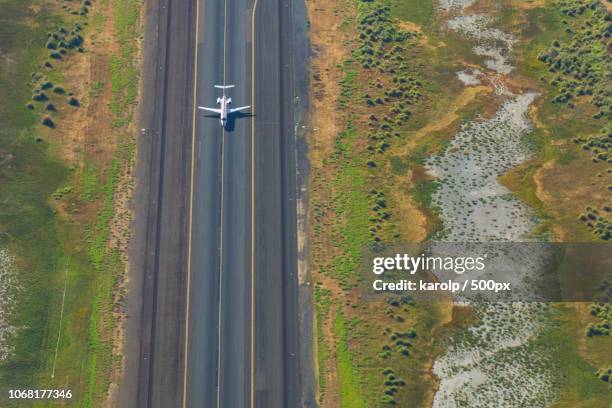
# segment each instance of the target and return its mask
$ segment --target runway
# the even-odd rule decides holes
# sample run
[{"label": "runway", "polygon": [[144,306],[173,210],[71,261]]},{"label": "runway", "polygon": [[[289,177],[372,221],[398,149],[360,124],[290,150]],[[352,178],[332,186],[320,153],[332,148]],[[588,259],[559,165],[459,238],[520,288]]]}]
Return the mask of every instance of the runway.
[{"label": "runway", "polygon": [[286,3],[261,0],[257,3],[246,0],[227,0],[223,2],[202,2],[198,15],[203,32],[198,32],[198,71],[196,100],[198,105],[211,104],[220,92],[210,86],[215,83],[236,85],[230,92],[236,104],[252,104],[252,116],[235,115],[224,131],[214,119],[201,115],[196,116],[196,148],[193,225],[192,257],[185,396],[185,406],[254,407],[295,406],[298,372],[292,361],[296,356],[296,337],[286,336],[285,325],[288,319],[297,324],[297,311],[285,297],[297,295],[295,241],[295,167],[292,137],[292,122],[285,128],[286,115],[293,103],[283,92],[280,22]]},{"label": "runway", "polygon": [[[252,225],[251,220],[251,157],[252,121],[249,116],[230,116],[226,129],[222,128],[217,117],[197,109],[195,120],[195,165],[193,177],[192,247],[189,298],[189,324],[186,335],[185,406],[202,407],[246,407],[250,398],[251,296],[252,275],[251,252]],[[212,86],[234,84],[235,88],[226,90],[236,104],[251,105],[251,48],[247,40],[247,0],[228,0],[224,1],[201,1],[199,7],[198,54],[196,88],[196,105],[213,106],[222,92]]]},{"label": "runway", "polygon": [[[298,302],[296,236],[296,162],[294,113],[292,0],[198,0],[182,2],[175,0],[149,1],[149,30],[148,54],[145,47],[145,97],[142,121],[150,138],[141,140],[140,177],[146,181],[136,197],[146,201],[136,229],[143,242],[133,250],[146,254],[142,265],[135,263],[142,271],[142,308],[132,307],[140,322],[127,332],[142,333],[140,347],[132,346],[139,361],[128,358],[126,376],[137,374],[137,402],[120,389],[122,406],[157,407],[298,407],[300,398],[300,372],[298,360]],[[214,107],[221,92],[214,85],[236,85],[227,91],[235,106],[253,105],[248,114],[232,114],[225,129],[220,126],[219,120],[196,106]]]}]

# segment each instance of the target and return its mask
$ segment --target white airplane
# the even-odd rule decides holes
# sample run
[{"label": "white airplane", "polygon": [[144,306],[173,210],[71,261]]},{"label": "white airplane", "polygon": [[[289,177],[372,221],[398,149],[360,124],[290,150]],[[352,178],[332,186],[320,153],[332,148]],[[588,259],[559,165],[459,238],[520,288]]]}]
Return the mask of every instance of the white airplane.
[{"label": "white airplane", "polygon": [[228,115],[232,113],[250,108],[250,106],[246,106],[235,108],[229,108],[229,106],[232,102],[231,98],[226,96],[225,89],[233,88],[235,85],[214,85],[215,88],[223,89],[223,95],[221,98],[217,98],[217,102],[220,106],[220,108],[213,108],[198,106],[198,108],[204,110],[216,113],[220,115],[220,122],[222,127],[225,127],[227,121]]}]

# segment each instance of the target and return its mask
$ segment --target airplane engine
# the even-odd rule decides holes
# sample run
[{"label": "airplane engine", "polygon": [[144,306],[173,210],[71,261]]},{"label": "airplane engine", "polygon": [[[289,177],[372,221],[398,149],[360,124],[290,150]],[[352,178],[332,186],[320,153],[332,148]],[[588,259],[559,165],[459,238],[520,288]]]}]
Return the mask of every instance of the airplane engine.
[{"label": "airplane engine", "polygon": [[229,105],[230,104],[232,103],[232,99],[230,98],[227,99]]},{"label": "airplane engine", "polygon": [[220,104],[221,102],[221,98],[217,98],[217,104]]}]

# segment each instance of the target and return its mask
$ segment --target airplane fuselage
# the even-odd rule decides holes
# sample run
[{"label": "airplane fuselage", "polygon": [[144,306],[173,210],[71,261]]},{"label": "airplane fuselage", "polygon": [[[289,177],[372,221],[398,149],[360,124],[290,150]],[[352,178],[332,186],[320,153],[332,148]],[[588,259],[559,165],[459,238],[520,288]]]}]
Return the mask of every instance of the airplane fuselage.
[{"label": "airplane fuselage", "polygon": [[230,108],[229,106],[232,102],[231,98],[226,96],[225,90],[229,88],[233,88],[235,85],[215,85],[215,88],[223,89],[223,93],[222,97],[217,97],[217,105],[219,105],[219,108],[215,108],[200,106],[197,108],[218,114],[220,118],[220,122],[222,127],[226,127],[227,120],[229,115],[235,112],[238,112],[250,108],[250,106],[245,106],[234,108]]},{"label": "airplane fuselage", "polygon": [[222,97],[217,99],[217,102],[220,106],[221,111],[220,114],[220,118],[221,126],[225,126],[226,125],[229,108],[229,106],[231,103],[231,98],[229,98],[224,95]]}]

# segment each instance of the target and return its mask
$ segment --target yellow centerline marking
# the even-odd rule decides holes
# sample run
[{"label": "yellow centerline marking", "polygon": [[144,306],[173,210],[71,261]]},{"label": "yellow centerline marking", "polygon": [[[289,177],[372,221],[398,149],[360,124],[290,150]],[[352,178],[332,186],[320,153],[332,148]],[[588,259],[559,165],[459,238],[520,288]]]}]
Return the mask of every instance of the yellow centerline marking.
[{"label": "yellow centerline marking", "polygon": [[219,254],[220,258],[219,269],[219,300],[218,323],[218,347],[217,370],[217,407],[220,407],[221,371],[221,354],[222,343],[221,339],[222,335],[222,297],[223,289],[222,291],[223,279],[223,215],[224,191],[223,187],[224,179],[224,130],[222,130],[221,151],[221,193],[220,216],[220,245]]},{"label": "yellow centerline marking", "polygon": [[255,241],[255,182],[254,175],[255,169],[254,165],[255,159],[255,40],[255,18],[258,1],[254,0],[252,15],[251,46],[251,83],[252,81],[251,92],[252,101],[251,108],[252,119],[251,146],[251,238],[251,340],[250,369],[251,373],[250,378],[250,407],[254,408],[255,400],[254,396],[255,392],[254,378],[255,378],[254,370],[255,338],[255,280],[255,264],[254,255],[255,249],[254,245]]},{"label": "yellow centerline marking", "polygon": [[[182,407],[187,408],[187,399],[189,339],[190,293],[192,245],[193,217],[194,186],[195,174],[195,154],[197,97],[198,63],[199,17],[199,1],[196,1],[196,20],[194,74],[194,81],[193,92],[194,98],[192,128],[192,146],[190,192],[189,233],[188,245],[185,330],[184,351],[183,396]],[[252,13],[251,63],[252,85],[251,89],[252,105],[251,160],[251,344],[250,369],[251,373],[250,384],[250,406],[254,407],[254,349],[255,344],[254,333],[255,302],[254,277],[255,272],[254,257],[254,246],[255,230],[254,221],[255,191],[254,170],[255,148],[255,120],[254,116],[255,108],[255,77],[254,73],[255,27],[255,20],[257,5],[257,0],[255,0]],[[221,316],[222,270],[221,266],[222,260],[222,255],[220,261],[219,338],[217,392],[217,406],[220,407],[220,367],[221,345]],[[224,129],[222,129],[221,176],[221,236],[220,247],[222,248],[223,225],[222,218],[223,205]],[[226,56],[227,0],[224,0],[224,59],[223,85],[226,86]]]},{"label": "yellow centerline marking", "polygon": [[184,349],[184,362],[183,385],[183,396],[182,407],[186,408],[187,400],[188,355],[188,351],[190,304],[190,289],[191,267],[192,243],[193,207],[194,186],[195,164],[196,115],[197,109],[197,103],[196,99],[197,95],[198,63],[199,20],[199,1],[196,1],[196,22],[195,45],[194,72],[193,100],[192,137],[191,171],[190,190],[189,232],[188,243],[187,273],[185,330]]}]

